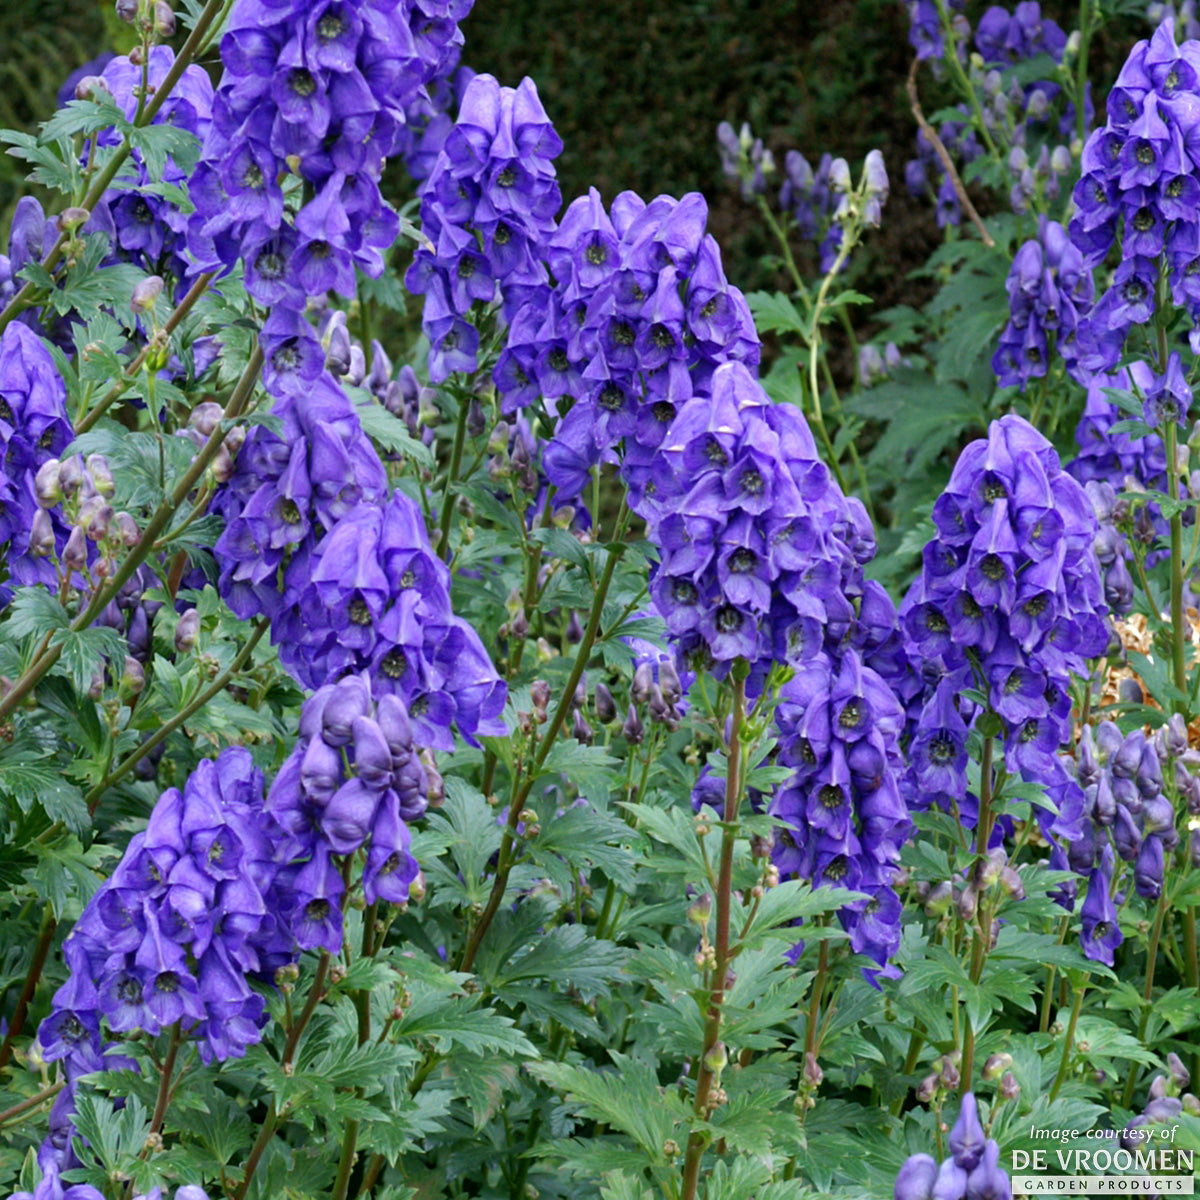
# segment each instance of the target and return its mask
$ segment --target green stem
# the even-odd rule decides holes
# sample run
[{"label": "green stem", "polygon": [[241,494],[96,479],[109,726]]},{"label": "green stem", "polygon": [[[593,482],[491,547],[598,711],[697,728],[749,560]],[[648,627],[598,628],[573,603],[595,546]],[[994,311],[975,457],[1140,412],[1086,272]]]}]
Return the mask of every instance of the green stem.
[{"label": "green stem", "polygon": [[[985,735],[982,748],[979,808],[976,832],[976,855],[986,857],[992,824],[991,802],[992,798],[992,769],[994,738]],[[970,977],[972,984],[978,984],[981,979],[989,947],[991,934],[989,910],[980,898],[972,943]],[[961,1068],[962,1091],[971,1091],[975,1052],[976,1033],[968,1009],[963,1010],[963,1048]]]},{"label": "green stem", "polygon": [[170,1098],[175,1065],[181,1040],[180,1022],[176,1021],[171,1027],[168,1051],[160,1072],[160,1079],[156,1102],[149,1133],[154,1134],[160,1131],[165,1117]]},{"label": "green stem", "polygon": [[[742,788],[742,729],[745,717],[745,672],[738,669],[744,663],[740,660],[733,666],[733,703],[730,738],[728,747],[724,813],[716,902],[715,957],[705,1025],[705,1038],[698,1076],[693,1111],[697,1119],[704,1120],[708,1118],[709,1100],[718,1077],[709,1064],[711,1053],[719,1041],[730,953],[730,917],[733,900],[732,891],[733,857],[737,834],[737,820]],[[702,1157],[708,1143],[705,1134],[694,1130],[688,1137],[681,1194],[682,1200],[695,1200]]]},{"label": "green stem", "polygon": [[346,1122],[341,1150],[338,1171],[332,1195],[334,1200],[346,1200],[350,1176],[356,1157],[356,1149],[359,1124],[358,1119],[352,1119]]},{"label": "green stem", "polygon": [[0,1126],[5,1124],[37,1108],[48,1100],[53,1098],[65,1086],[65,1082],[60,1081],[19,1102],[6,1110],[0,1112]]},{"label": "green stem", "polygon": [[[511,799],[508,823],[504,831],[497,864],[497,871],[485,909],[469,934],[458,969],[467,973],[471,970],[484,936],[502,902],[513,863],[513,848],[520,813],[570,711],[574,693],[585,670],[600,627],[604,605],[620,554],[614,548],[609,554],[595,592],[588,623],[578,647],[573,666],[554,713],[545,728],[542,738],[524,779]],[[618,543],[623,536],[628,510],[623,499],[614,538]]]},{"label": "green stem", "polygon": [[440,558],[449,559],[449,538],[454,508],[451,493],[454,486],[457,481],[463,455],[470,404],[470,399],[464,396],[459,398],[459,410],[451,460],[442,495],[442,508],[439,519],[440,533],[437,551]]},{"label": "green stem", "polygon": [[[1165,887],[1160,894],[1156,908],[1156,913],[1147,950],[1147,956],[1143,994],[1143,1006],[1138,1028],[1138,1042],[1144,1041],[1150,1017],[1158,949],[1167,908]],[[1138,1066],[1131,1062],[1122,1099],[1123,1106],[1128,1109],[1131,1105],[1140,1073]]]},{"label": "green stem", "polygon": [[[1039,1022],[1039,1032],[1044,1033],[1048,1032],[1050,1023],[1050,1014],[1053,1001],[1054,984],[1056,976],[1056,967],[1053,963],[1047,967],[1047,978],[1044,987]],[[1057,945],[1062,947],[1069,927],[1069,918],[1064,917],[1060,922]]]},{"label": "green stem", "polygon": [[1048,1099],[1051,1104],[1056,1099],[1067,1076],[1077,1026],[1087,988],[1087,977],[1075,991],[1075,996],[1069,1020],[1059,1066]]},{"label": "green stem", "polygon": [[57,927],[51,903],[45,902],[41,923],[30,966],[10,1024],[0,1048],[0,1069],[6,1065],[13,1052],[15,1040],[22,1030]]},{"label": "green stem", "polygon": [[[1173,707],[1178,712],[1183,712],[1186,707],[1187,686],[1185,617],[1183,598],[1182,544],[1183,540],[1182,514],[1176,511],[1170,518],[1170,603],[1172,634],[1172,667],[1173,681],[1180,694]],[[1168,494],[1172,499],[1178,499],[1179,481],[1177,457],[1177,427],[1174,419],[1165,422],[1164,439],[1167,460]],[[1165,341],[1165,330],[1160,330],[1160,335]]]}]

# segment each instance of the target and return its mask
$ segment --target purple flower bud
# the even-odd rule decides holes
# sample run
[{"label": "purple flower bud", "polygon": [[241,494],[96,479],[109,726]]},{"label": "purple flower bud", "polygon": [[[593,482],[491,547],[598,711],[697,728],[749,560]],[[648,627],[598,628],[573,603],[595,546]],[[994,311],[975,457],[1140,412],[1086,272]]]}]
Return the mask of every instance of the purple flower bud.
[{"label": "purple flower bud", "polygon": [[335,685],[321,711],[322,738],[330,746],[338,747],[346,745],[351,739],[353,722],[356,717],[368,715],[370,708],[370,697],[367,683],[361,677],[349,676]]},{"label": "purple flower bud", "polygon": [[540,722],[544,722],[547,718],[547,711],[550,698],[550,691],[549,684],[544,680],[534,680],[531,686],[531,701],[535,717]]},{"label": "purple flower bud", "polygon": [[598,682],[595,689],[595,695],[596,715],[601,724],[609,724],[617,720],[618,715],[615,701],[608,687],[602,682]]},{"label": "purple flower bud", "polygon": [[1190,1083],[1190,1072],[1176,1053],[1170,1051],[1166,1057],[1166,1062],[1175,1086],[1181,1091],[1185,1091]]},{"label": "purple flower bud", "polygon": [[132,23],[137,19],[139,6],[138,0],[116,0],[115,10],[118,18],[127,23]]},{"label": "purple flower bud", "polygon": [[37,503],[43,509],[50,509],[61,503],[63,495],[59,480],[60,464],[57,459],[49,459],[38,468],[34,481],[34,487]]},{"label": "purple flower bud", "polygon": [[329,801],[321,816],[321,828],[334,852],[338,854],[351,854],[360,847],[369,833],[379,801],[379,793],[369,788],[363,779],[351,779],[342,785]]},{"label": "purple flower bud", "polygon": [[87,565],[87,557],[86,540],[83,529],[76,526],[71,532],[61,556],[63,564],[72,570],[81,570]]},{"label": "purple flower bud", "polygon": [[160,276],[151,275],[139,282],[133,290],[131,298],[131,307],[134,312],[142,313],[152,311],[164,287],[164,281]]},{"label": "purple flower bud", "polygon": [[155,0],[153,12],[154,16],[154,31],[161,38],[168,39],[174,36],[176,29],[176,21],[174,13],[170,6],[163,0]]},{"label": "purple flower bud", "polygon": [[123,690],[134,695],[142,693],[145,683],[145,674],[141,663],[131,656],[126,656],[121,681]]},{"label": "purple flower bud", "polygon": [[1020,1087],[1014,1075],[1010,1072],[1006,1072],[1001,1079],[998,1089],[998,1096],[1005,1101],[1011,1101],[1017,1099],[1020,1094]]},{"label": "purple flower bud", "polygon": [[58,476],[59,486],[66,497],[74,496],[79,489],[84,478],[82,458],[76,454],[60,462]]},{"label": "purple flower bud", "polygon": [[122,511],[115,515],[115,525],[120,535],[122,544],[127,548],[137,546],[141,539],[141,532],[134,518],[128,512]]},{"label": "purple flower bud", "polygon": [[641,744],[644,737],[644,727],[635,705],[631,704],[622,727],[622,733],[629,742],[635,745]]},{"label": "purple flower bud", "polygon": [[654,682],[653,669],[650,663],[643,661],[635,669],[631,686],[631,695],[635,704],[644,704],[650,699],[651,691]]},{"label": "purple flower bud", "polygon": [[180,617],[177,623],[174,638],[174,644],[176,652],[181,655],[186,655],[195,647],[200,629],[200,616],[196,608],[188,608]]},{"label": "purple flower bud", "polygon": [[973,1093],[967,1092],[963,1096],[959,1115],[949,1135],[949,1145],[956,1164],[965,1170],[970,1171],[981,1161],[987,1139],[979,1120],[977,1105]]},{"label": "purple flower bud", "polygon": [[74,95],[77,100],[98,100],[106,95],[111,97],[111,90],[107,82],[102,76],[92,75],[85,75],[76,85]]},{"label": "purple flower bud", "polygon": [[916,1097],[919,1103],[928,1104],[934,1100],[940,1088],[940,1076],[936,1072],[923,1078],[916,1091]]},{"label": "purple flower bud", "polygon": [[583,745],[592,745],[594,738],[594,732],[580,709],[575,709],[573,725],[572,736]]},{"label": "purple flower bud", "polygon": [[300,771],[301,785],[307,797],[316,804],[322,806],[326,805],[342,782],[343,763],[339,751],[318,737],[310,739],[301,760]]}]

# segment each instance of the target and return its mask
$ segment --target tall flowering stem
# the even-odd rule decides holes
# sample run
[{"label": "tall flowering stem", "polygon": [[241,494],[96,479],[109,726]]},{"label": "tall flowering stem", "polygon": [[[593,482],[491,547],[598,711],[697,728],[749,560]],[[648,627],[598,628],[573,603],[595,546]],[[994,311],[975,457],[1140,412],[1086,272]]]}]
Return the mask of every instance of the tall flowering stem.
[{"label": "tall flowering stem", "polygon": [[[992,806],[992,787],[994,739],[986,730],[985,725],[981,757],[981,775],[976,840],[977,854],[986,859],[993,819]],[[981,900],[977,916],[977,927],[973,931],[970,978],[977,985],[982,977],[991,938],[991,915],[989,906]],[[975,1047],[975,1033],[968,1008],[963,1011],[963,1047],[961,1073],[964,1089],[969,1091],[971,1087]],[[989,712],[983,720],[992,716]]]},{"label": "tall flowering stem", "polygon": [[[737,831],[737,819],[742,790],[742,728],[745,718],[746,680],[749,674],[749,662],[738,658],[732,668],[733,707],[728,747],[722,834],[716,894],[716,918],[715,955],[705,1025],[705,1038],[694,1102],[694,1113],[699,1120],[707,1119],[710,1097],[720,1075],[719,1050],[722,1015],[730,953],[730,925],[733,857]],[[702,1156],[708,1143],[704,1133],[693,1131],[688,1138],[683,1177],[682,1200],[695,1200]]]},{"label": "tall flowering stem", "polygon": [[598,634],[604,606],[620,554],[618,549],[626,527],[628,511],[624,501],[617,520],[614,542],[597,586],[588,621],[570,674],[536,751],[532,754],[530,765],[521,782],[514,789],[497,862],[497,870],[487,904],[468,937],[458,969],[467,973],[471,970],[484,937],[502,902],[514,860],[513,847],[517,839],[517,829],[525,803],[559,733],[564,727],[577,688],[585,670]]}]

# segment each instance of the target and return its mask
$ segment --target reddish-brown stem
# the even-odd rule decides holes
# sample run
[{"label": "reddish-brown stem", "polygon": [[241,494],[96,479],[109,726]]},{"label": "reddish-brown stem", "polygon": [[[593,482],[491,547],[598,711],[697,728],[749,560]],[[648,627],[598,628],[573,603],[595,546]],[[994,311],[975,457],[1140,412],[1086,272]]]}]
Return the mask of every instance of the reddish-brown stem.
[{"label": "reddish-brown stem", "polygon": [[0,1068],[4,1067],[11,1057],[17,1036],[21,1033],[57,927],[50,902],[46,902],[37,941],[34,948],[33,957],[7,1032],[0,1048]]}]

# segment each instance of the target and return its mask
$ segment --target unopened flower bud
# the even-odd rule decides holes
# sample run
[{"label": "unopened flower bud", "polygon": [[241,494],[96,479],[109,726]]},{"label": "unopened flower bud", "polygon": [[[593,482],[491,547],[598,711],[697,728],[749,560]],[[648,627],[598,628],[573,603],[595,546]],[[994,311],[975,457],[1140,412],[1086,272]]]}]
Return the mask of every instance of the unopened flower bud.
[{"label": "unopened flower bud", "polygon": [[576,610],[571,610],[565,632],[567,642],[574,645],[579,643],[582,639],[584,631]]},{"label": "unopened flower bud", "polygon": [[107,82],[102,76],[92,75],[86,75],[76,84],[74,96],[77,100],[100,100],[104,95],[111,96],[111,90]]},{"label": "unopened flower bud", "polygon": [[601,724],[609,724],[615,721],[618,715],[615,701],[609,689],[603,682],[598,682],[595,689],[595,697],[596,715]]},{"label": "unopened flower bud", "polygon": [[728,1063],[727,1049],[722,1041],[717,1041],[704,1056],[704,1065],[709,1071],[719,1078]]},{"label": "unopened flower bud", "polygon": [[120,535],[122,544],[127,548],[131,548],[139,544],[141,537],[141,532],[135,519],[128,512],[122,511],[115,515],[115,525]]},{"label": "unopened flower bud", "polygon": [[140,694],[145,684],[145,674],[141,663],[134,657],[126,656],[121,682],[122,688],[132,694]]},{"label": "unopened flower bud", "polygon": [[1007,896],[1016,901],[1022,901],[1025,897],[1025,890],[1020,874],[1012,867],[1006,865],[1000,873],[999,881],[1002,889]]},{"label": "unopened flower bud", "polygon": [[1190,1072],[1176,1053],[1170,1051],[1166,1057],[1167,1066],[1174,1084],[1181,1091],[1186,1090],[1190,1083]]},{"label": "unopened flower bud", "polygon": [[111,497],[115,490],[114,480],[107,459],[102,455],[97,453],[88,456],[85,463],[87,472],[97,492],[102,496]]},{"label": "unopened flower bud", "polygon": [[641,662],[635,670],[631,686],[631,695],[634,702],[638,704],[644,703],[649,699],[654,682],[652,666],[647,662]]},{"label": "unopened flower bud", "polygon": [[544,680],[533,680],[530,691],[533,708],[533,714],[539,723],[544,723],[547,718],[547,710],[550,697],[550,691],[549,684]]},{"label": "unopened flower bud", "polygon": [[207,439],[213,433],[223,416],[224,411],[221,405],[214,401],[204,401],[194,407],[189,415],[187,424],[191,428],[195,429]]},{"label": "unopened flower bud", "polygon": [[820,1086],[824,1077],[823,1072],[813,1052],[807,1051],[805,1057],[805,1063],[803,1074],[805,1082],[814,1089]]},{"label": "unopened flower bud", "polygon": [[706,892],[700,896],[690,904],[687,910],[687,918],[689,922],[701,928],[705,928],[710,918],[712,910],[712,895]]},{"label": "unopened flower bud", "polygon": [[110,523],[115,515],[112,506],[100,503],[96,505],[92,511],[87,522],[86,531],[88,539],[94,542],[103,541],[107,536]]},{"label": "unopened flower bud", "polygon": [[998,1053],[990,1056],[985,1062],[982,1069],[982,1079],[990,1081],[998,1078],[1012,1067],[1013,1060],[1011,1054],[1005,1053]]},{"label": "unopened flower bud", "polygon": [[58,227],[61,232],[72,233],[77,229],[85,225],[92,215],[88,209],[76,206],[66,208],[58,217],[57,222]]},{"label": "unopened flower bud", "polygon": [[580,709],[574,709],[573,737],[583,745],[591,745],[594,740],[594,732]]},{"label": "unopened flower bud", "polygon": [[161,38],[168,39],[174,36],[176,29],[176,22],[175,15],[170,6],[163,0],[156,0],[153,11],[154,17],[154,31]]},{"label": "unopened flower bud", "polygon": [[121,20],[127,23],[132,23],[137,19],[139,6],[138,0],[116,0],[115,9],[117,17]]},{"label": "unopened flower bud", "polygon": [[938,1092],[940,1084],[940,1077],[936,1072],[923,1078],[916,1091],[916,1097],[919,1103],[928,1104],[934,1100]]},{"label": "unopened flower bud", "polygon": [[48,509],[60,504],[64,496],[60,483],[60,469],[61,465],[57,459],[50,459],[40,466],[35,476],[34,487],[37,503],[43,509]]},{"label": "unopened flower bud", "polygon": [[926,914],[932,917],[940,917],[947,913],[953,900],[953,889],[951,883],[946,880],[935,885],[930,891],[925,906]]},{"label": "unopened flower bud", "polygon": [[31,556],[36,558],[47,557],[54,552],[56,545],[55,533],[53,523],[48,511],[39,507],[35,512],[31,525],[28,551]]},{"label": "unopened flower bud", "polygon": [[998,1094],[1000,1098],[1006,1101],[1016,1100],[1020,1094],[1020,1087],[1014,1075],[1009,1071],[1002,1076],[998,1088]]},{"label": "unopened flower bud", "polygon": [[155,305],[164,288],[164,281],[160,276],[152,275],[138,282],[133,290],[131,301],[131,309],[135,312],[143,313],[151,311]]},{"label": "unopened flower bud", "polygon": [[177,653],[183,655],[188,654],[195,647],[200,629],[200,616],[196,608],[189,608],[180,617],[177,623],[174,638],[174,645]]},{"label": "unopened flower bud", "polygon": [[622,733],[629,742],[636,745],[641,743],[644,737],[644,727],[635,705],[631,705],[622,727]]}]

